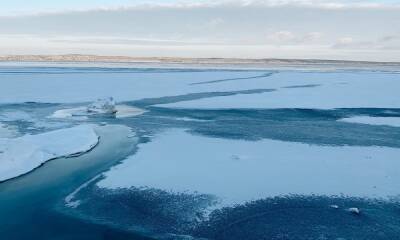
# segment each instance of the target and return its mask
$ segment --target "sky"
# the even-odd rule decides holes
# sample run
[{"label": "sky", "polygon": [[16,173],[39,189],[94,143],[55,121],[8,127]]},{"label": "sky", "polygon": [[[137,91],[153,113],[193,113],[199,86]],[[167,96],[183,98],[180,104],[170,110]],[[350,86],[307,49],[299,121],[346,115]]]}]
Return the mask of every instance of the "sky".
[{"label": "sky", "polygon": [[0,11],[0,55],[23,54],[78,54],[123,55],[141,57],[224,57],[247,58],[306,58],[381,61],[400,61],[400,0],[364,1],[318,0],[202,0],[195,1],[157,0],[150,1],[134,0],[2,0]]}]

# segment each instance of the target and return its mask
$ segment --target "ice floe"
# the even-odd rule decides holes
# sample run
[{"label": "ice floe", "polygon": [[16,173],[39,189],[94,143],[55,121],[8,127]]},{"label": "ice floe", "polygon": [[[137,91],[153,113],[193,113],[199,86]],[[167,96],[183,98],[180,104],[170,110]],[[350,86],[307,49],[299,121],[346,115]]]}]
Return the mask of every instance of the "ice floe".
[{"label": "ice floe", "polygon": [[34,135],[26,135],[16,138],[0,138],[0,181],[4,181],[27,173],[38,167],[47,161],[57,158],[75,156],[81,154],[90,150],[97,145],[99,138],[92,125],[81,125],[75,127],[57,130]]},{"label": "ice floe", "polygon": [[400,187],[400,162],[397,158],[400,154],[400,149],[381,147],[343,147],[321,146],[271,140],[252,141],[219,139],[193,135],[181,130],[170,130],[154,138],[152,142],[142,145],[136,154],[128,158],[124,162],[105,173],[105,178],[96,184],[101,187],[110,189],[136,187],[144,187],[176,192],[195,192],[216,195],[221,201],[222,206],[238,204],[253,200],[290,194],[297,194],[306,195],[313,194],[330,196],[343,194],[352,197],[383,198],[397,195]]},{"label": "ice floe", "polygon": [[352,123],[356,123],[374,125],[383,125],[396,127],[400,127],[400,117],[381,117],[361,116],[353,116],[355,117],[344,118],[339,120],[339,121]]},{"label": "ice floe", "polygon": [[119,118],[131,117],[143,114],[145,111],[139,108],[127,105],[116,105],[114,100],[111,96],[110,98],[100,99],[92,103],[87,106],[81,106],[73,108],[61,109],[56,111],[48,117],[51,118],[56,118],[60,119],[67,118],[75,120],[85,120],[89,118],[87,117],[94,116],[109,116]]},{"label": "ice floe", "polygon": [[87,111],[88,113],[101,114],[115,114],[117,110],[116,109],[115,105],[116,105],[114,100],[112,97],[108,97],[108,98],[99,99],[91,104],[87,106]]},{"label": "ice floe", "polygon": [[125,105],[116,105],[115,110],[116,108],[116,112],[115,114],[116,118],[122,118],[131,117],[135,116],[140,115],[146,112],[145,110],[136,107]]},{"label": "ice floe", "polygon": [[87,114],[86,107],[76,107],[78,108],[61,109],[56,111],[51,115],[48,117],[53,118],[57,118],[61,119],[66,118],[73,118],[76,120],[83,120],[87,119]]}]

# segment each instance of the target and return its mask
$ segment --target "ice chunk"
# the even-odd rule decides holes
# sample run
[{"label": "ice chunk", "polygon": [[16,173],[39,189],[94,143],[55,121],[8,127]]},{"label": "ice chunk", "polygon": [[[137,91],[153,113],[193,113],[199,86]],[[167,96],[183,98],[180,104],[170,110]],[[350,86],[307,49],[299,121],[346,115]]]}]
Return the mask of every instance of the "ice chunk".
[{"label": "ice chunk", "polygon": [[353,207],[352,208],[348,208],[347,211],[354,214],[359,215],[361,212],[359,208]]},{"label": "ice chunk", "polygon": [[87,107],[87,112],[91,113],[106,114],[115,114],[117,111],[115,106],[115,102],[113,98],[111,97],[107,97],[109,98],[99,99]]},{"label": "ice chunk", "polygon": [[98,136],[91,125],[82,125],[80,126],[52,131],[36,135],[26,135],[21,137],[10,139],[4,138],[0,138],[0,181],[4,181],[27,173],[38,167],[49,160],[62,157],[75,156],[81,154],[90,150],[96,146],[99,140]]}]

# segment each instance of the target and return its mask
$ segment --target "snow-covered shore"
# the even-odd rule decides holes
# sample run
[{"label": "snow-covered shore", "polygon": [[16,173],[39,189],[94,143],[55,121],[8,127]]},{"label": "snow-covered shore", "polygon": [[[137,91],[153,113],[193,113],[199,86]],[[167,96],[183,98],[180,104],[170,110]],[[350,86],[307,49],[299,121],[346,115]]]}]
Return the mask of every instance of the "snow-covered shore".
[{"label": "snow-covered shore", "polygon": [[35,135],[27,135],[16,138],[0,138],[0,181],[5,181],[27,173],[33,170],[48,161],[57,158],[75,156],[87,152],[96,146],[100,140],[97,134],[96,134],[92,125],[81,125],[75,127],[47,132]]}]

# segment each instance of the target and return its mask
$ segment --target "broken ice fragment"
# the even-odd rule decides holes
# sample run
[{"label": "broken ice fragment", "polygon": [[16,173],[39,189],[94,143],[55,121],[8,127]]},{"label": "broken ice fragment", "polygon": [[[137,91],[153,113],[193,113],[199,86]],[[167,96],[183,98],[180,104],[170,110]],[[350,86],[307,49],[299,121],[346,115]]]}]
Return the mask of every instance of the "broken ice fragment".
[{"label": "broken ice fragment", "polygon": [[347,211],[349,211],[351,213],[358,215],[361,213],[360,209],[358,208],[352,207],[354,208],[348,208]]},{"label": "broken ice fragment", "polygon": [[115,106],[115,102],[113,98],[112,97],[108,97],[110,98],[99,99],[87,107],[87,111],[88,113],[107,114],[115,114],[117,111]]}]

